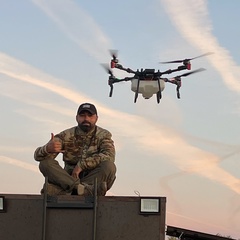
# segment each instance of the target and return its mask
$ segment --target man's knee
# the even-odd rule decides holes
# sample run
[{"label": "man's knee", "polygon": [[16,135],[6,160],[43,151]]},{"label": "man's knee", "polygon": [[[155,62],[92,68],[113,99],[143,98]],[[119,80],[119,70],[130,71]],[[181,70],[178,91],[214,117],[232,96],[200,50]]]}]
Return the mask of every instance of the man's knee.
[{"label": "man's knee", "polygon": [[105,177],[104,176],[106,183],[107,181],[107,190],[109,190],[112,186],[116,178],[116,166],[114,162],[106,161],[99,163],[100,170]]},{"label": "man's knee", "polygon": [[43,172],[44,172],[52,166],[56,164],[58,164],[58,162],[56,160],[52,159],[44,159],[46,160],[40,161],[39,166],[40,171]]},{"label": "man's knee", "polygon": [[108,175],[108,174],[112,174],[115,175],[116,171],[116,166],[114,162],[108,161],[104,161],[100,163],[99,166],[104,173]]}]

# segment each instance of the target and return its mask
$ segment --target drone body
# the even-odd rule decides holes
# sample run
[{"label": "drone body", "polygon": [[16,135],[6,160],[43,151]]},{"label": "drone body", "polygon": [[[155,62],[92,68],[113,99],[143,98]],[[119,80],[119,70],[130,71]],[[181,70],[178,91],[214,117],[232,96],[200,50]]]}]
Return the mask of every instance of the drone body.
[{"label": "drone body", "polygon": [[137,71],[137,73],[131,81],[131,89],[133,92],[142,94],[143,98],[148,99],[152,97],[154,95],[152,94],[157,94],[160,96],[165,87],[165,83],[159,76],[159,72],[155,72],[155,70],[153,69],[144,69],[146,70]]},{"label": "drone body", "polygon": [[141,80],[139,84],[139,89],[137,87],[139,79],[133,79],[131,82],[131,90],[136,93],[138,89],[138,93],[142,94],[143,98],[148,99],[152,97],[154,93],[155,94],[156,94],[160,91],[161,92],[163,91],[165,87],[165,83],[164,81],[160,79],[159,81],[160,83],[160,88],[158,81],[155,81]]},{"label": "drone body", "polygon": [[170,69],[163,72],[153,69],[143,69],[135,71],[129,68],[124,68],[119,62],[116,56],[116,51],[112,52],[112,59],[110,63],[111,68],[116,68],[135,75],[131,77],[127,77],[120,79],[116,78],[113,74],[112,70],[107,67],[107,70],[110,76],[109,77],[108,83],[110,87],[110,92],[109,97],[111,97],[113,92],[113,84],[124,81],[131,81],[131,90],[135,93],[134,102],[136,102],[138,97],[138,93],[142,94],[143,98],[148,99],[155,95],[156,95],[158,104],[162,96],[162,91],[164,90],[166,82],[176,85],[177,98],[180,98],[180,92],[179,92],[181,85],[181,77],[185,77],[191,74],[199,72],[206,69],[201,68],[169,79],[167,78],[163,78],[162,75],[184,70],[190,70],[191,68],[190,60],[207,55],[212,53],[207,53],[197,57],[189,59],[179,60],[167,62],[162,63],[181,63],[183,64],[174,69]]}]

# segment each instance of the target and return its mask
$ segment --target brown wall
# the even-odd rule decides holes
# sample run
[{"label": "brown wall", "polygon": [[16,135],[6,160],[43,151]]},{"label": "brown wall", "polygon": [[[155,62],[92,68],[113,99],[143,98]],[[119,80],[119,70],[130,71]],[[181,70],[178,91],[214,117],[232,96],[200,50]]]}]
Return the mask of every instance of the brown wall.
[{"label": "brown wall", "polygon": [[[97,199],[96,224],[96,230],[94,233],[94,208],[85,209],[83,208],[51,208],[49,202],[46,211],[46,218],[43,222],[44,210],[44,201],[42,195],[5,195],[6,212],[0,213],[0,240],[71,240],[71,239],[92,240],[95,232],[96,240],[164,240],[165,236],[166,197],[160,197],[160,214],[154,215],[139,215],[139,197],[100,197]],[[71,206],[74,204],[80,204],[85,205],[85,198],[78,196],[63,196],[58,198],[58,204],[53,203],[56,206],[61,203],[67,204]],[[45,239],[43,237],[44,227],[45,225]]]}]

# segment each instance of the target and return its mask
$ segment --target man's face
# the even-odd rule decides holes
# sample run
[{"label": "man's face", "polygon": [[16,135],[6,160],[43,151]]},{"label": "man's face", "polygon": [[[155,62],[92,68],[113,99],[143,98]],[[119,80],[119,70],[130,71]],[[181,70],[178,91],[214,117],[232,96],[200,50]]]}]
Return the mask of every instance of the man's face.
[{"label": "man's face", "polygon": [[95,114],[91,114],[91,113],[87,111],[83,111],[79,114],[77,114],[76,119],[77,122],[79,127],[85,132],[88,132],[94,128],[98,118],[99,117]]}]

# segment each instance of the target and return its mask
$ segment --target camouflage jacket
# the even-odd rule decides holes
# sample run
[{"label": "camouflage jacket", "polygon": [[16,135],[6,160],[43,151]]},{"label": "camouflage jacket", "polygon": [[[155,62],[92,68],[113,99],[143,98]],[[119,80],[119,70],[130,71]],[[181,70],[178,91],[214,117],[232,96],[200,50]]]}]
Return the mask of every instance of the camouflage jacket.
[{"label": "camouflage jacket", "polygon": [[[63,155],[63,160],[65,164],[65,168],[67,171],[74,168],[76,165],[80,166],[83,170],[92,169],[96,167],[100,162],[105,161],[115,161],[115,149],[114,144],[111,133],[107,130],[104,129],[97,126],[91,132],[85,133],[77,126],[68,129],[63,131],[56,135],[55,134],[55,139],[62,143]],[[39,147],[35,150],[34,157],[36,161],[41,161],[50,158],[55,159],[59,153],[48,153],[46,150],[46,143],[43,147]]]}]

